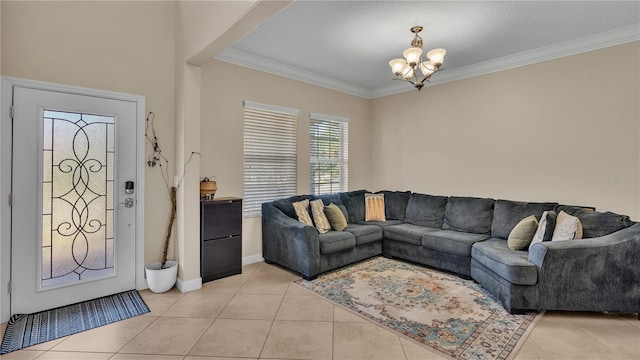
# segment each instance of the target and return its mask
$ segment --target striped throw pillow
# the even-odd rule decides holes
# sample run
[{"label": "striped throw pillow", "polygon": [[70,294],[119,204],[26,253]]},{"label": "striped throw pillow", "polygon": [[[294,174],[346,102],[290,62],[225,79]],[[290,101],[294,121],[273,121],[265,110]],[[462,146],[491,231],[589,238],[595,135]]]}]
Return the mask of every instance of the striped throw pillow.
[{"label": "striped throw pillow", "polygon": [[292,204],[293,206],[299,221],[307,225],[313,226],[313,223],[309,214],[309,201],[310,200],[306,199],[298,202],[295,202]]},{"label": "striped throw pillow", "polygon": [[328,232],[332,228],[324,212],[324,204],[321,199],[317,199],[310,202],[310,206],[312,211],[313,218],[315,226],[319,233],[323,234]]},{"label": "striped throw pillow", "polygon": [[385,217],[385,213],[384,194],[369,194],[368,192],[365,196],[365,221],[386,221]]}]

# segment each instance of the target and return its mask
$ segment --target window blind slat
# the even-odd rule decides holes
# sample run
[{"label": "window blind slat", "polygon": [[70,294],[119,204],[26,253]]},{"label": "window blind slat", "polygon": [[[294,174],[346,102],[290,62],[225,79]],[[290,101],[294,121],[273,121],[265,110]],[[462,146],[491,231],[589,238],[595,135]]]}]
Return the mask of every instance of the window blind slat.
[{"label": "window blind slat", "polygon": [[310,126],[310,151],[311,191],[315,194],[323,194],[334,193],[347,190],[348,186],[348,125],[349,119],[325,115],[311,113]]},{"label": "window blind slat", "polygon": [[256,216],[261,214],[261,203],[281,198],[295,195],[297,182],[297,110],[277,107],[249,102],[245,102],[244,118],[244,216]]}]

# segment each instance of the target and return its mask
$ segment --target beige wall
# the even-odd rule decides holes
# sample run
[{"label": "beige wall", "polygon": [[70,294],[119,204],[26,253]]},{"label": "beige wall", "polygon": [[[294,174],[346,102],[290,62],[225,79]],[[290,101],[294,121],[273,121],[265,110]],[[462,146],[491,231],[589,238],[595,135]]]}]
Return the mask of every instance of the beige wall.
[{"label": "beige wall", "polygon": [[629,214],[634,220],[640,220],[640,137],[639,86],[640,42],[635,42],[504,71],[377,99],[371,102],[372,188],[406,189],[431,194],[477,196],[529,201],[555,201],[563,203],[595,206],[600,210]]},{"label": "beige wall", "polygon": [[[247,100],[267,104],[299,109],[298,124],[298,182],[297,191],[300,195],[309,192],[309,113],[313,112],[350,118],[349,129],[349,189],[370,188],[369,121],[369,101],[361,98],[273,75],[218,61],[214,61],[202,67],[201,116],[201,176],[216,177],[218,189],[216,196],[243,196],[243,100]],[[243,256],[248,256],[261,254],[261,218],[245,218],[243,230]]]},{"label": "beige wall", "polygon": [[[128,93],[145,96],[147,110],[156,113],[156,130],[165,156],[173,163],[174,99],[174,66],[175,2],[18,2],[2,1],[2,50],[1,75]],[[145,195],[145,264],[160,260],[164,230],[169,214],[169,200],[167,191],[158,169],[146,168]]]}]

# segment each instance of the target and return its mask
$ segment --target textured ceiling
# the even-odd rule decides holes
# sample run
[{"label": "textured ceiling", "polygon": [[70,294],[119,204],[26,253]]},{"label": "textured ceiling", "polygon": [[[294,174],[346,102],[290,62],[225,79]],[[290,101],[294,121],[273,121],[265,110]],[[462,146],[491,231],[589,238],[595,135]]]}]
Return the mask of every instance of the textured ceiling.
[{"label": "textured ceiling", "polygon": [[294,78],[369,98],[407,90],[411,86],[393,79],[388,63],[391,58],[402,57],[402,51],[408,47],[413,36],[408,29],[415,25],[423,26],[424,51],[441,46],[447,50],[443,70],[433,76],[432,82],[437,83],[439,77],[448,81],[533,62],[635,40],[640,37],[640,1],[634,1],[424,1],[299,1],[293,3],[216,58]]}]

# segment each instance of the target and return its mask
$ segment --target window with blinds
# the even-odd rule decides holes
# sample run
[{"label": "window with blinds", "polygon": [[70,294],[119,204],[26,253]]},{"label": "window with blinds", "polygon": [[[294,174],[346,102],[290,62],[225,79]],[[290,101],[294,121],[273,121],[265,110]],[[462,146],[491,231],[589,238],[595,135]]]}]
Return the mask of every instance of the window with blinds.
[{"label": "window with blinds", "polygon": [[335,193],[348,190],[348,125],[349,119],[334,116],[310,113],[310,188],[312,193],[317,195]]},{"label": "window with blinds", "polygon": [[297,182],[297,120],[298,110],[244,101],[244,213],[245,217],[261,215],[261,203],[295,195]]}]

